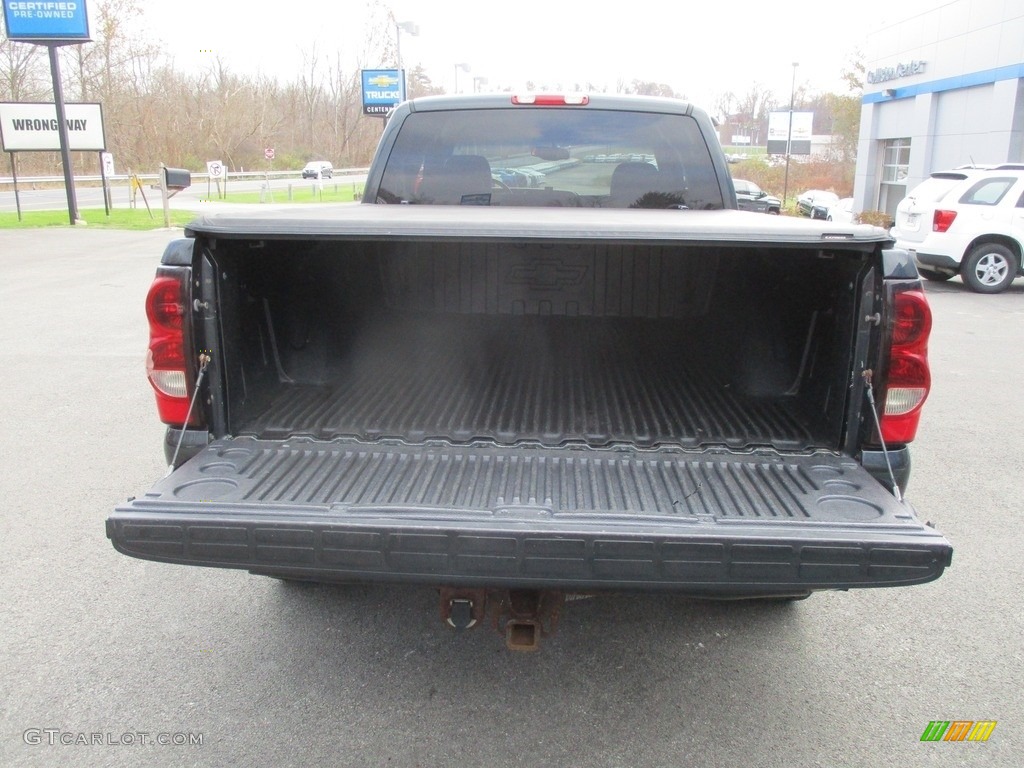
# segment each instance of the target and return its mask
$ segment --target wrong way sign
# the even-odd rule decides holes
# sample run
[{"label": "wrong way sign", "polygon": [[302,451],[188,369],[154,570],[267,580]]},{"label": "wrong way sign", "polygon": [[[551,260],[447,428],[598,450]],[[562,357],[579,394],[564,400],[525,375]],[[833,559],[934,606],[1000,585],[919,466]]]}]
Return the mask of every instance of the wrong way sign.
[{"label": "wrong way sign", "polygon": [[[24,151],[59,151],[60,145],[56,107],[55,103],[0,103],[0,138],[5,152]],[[101,105],[97,103],[65,103],[65,119],[68,133],[69,149],[77,151],[102,151],[106,148]]]}]

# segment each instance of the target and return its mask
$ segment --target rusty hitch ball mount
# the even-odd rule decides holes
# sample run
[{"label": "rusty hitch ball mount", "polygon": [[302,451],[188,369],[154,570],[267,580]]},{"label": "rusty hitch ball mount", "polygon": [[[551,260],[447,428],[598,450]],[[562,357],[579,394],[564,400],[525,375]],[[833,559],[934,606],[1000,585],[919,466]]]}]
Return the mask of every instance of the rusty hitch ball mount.
[{"label": "rusty hitch ball mount", "polygon": [[507,648],[517,651],[534,651],[538,649],[541,638],[551,635],[555,632],[564,596],[561,592],[534,590],[496,590],[441,587],[440,592],[440,610],[442,620],[457,631],[463,630],[482,625],[489,612],[494,630],[505,636]]}]

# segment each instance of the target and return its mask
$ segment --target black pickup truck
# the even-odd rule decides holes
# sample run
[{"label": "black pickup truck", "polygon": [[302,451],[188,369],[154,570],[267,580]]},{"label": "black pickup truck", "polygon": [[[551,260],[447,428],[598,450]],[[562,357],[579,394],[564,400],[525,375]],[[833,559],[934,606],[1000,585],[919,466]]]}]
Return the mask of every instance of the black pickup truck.
[{"label": "black pickup truck", "polygon": [[905,497],[911,443],[930,384],[927,354],[931,315],[914,264],[881,229],[739,212],[723,154],[706,113],[684,102],[659,99],[499,95],[412,100],[395,108],[367,178],[363,205],[199,217],[165,252],[146,303],[151,336],[148,364],[174,472],[113,510],[106,533],[119,552],[155,561],[243,569],[288,580],[415,582],[440,588],[442,617],[457,628],[494,620],[513,648],[534,648],[557,616],[563,595],[611,590],[668,591],[712,598],[799,599],[814,591],[921,584],[938,578],[951,561],[951,544],[920,520]]}]

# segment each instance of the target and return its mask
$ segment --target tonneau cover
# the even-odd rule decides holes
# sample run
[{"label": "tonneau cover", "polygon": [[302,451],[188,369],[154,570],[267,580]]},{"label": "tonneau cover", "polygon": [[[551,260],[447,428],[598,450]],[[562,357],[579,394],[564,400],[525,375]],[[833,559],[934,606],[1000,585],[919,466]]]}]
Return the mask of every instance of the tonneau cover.
[{"label": "tonneau cover", "polygon": [[202,215],[187,226],[185,234],[219,237],[275,239],[316,238],[361,239],[403,239],[586,240],[656,243],[690,243],[752,245],[790,245],[796,247],[852,247],[863,250],[891,240],[886,230],[868,225],[851,225],[733,210],[712,211],[580,208],[554,208],[343,204],[309,209],[263,211],[247,214]]}]

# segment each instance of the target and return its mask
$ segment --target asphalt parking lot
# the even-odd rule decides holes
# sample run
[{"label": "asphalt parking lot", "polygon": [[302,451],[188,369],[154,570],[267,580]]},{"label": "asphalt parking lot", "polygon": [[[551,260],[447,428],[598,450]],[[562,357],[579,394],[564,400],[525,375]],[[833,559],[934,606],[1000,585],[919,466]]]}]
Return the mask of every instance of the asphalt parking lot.
[{"label": "asphalt parking lot", "polygon": [[[1024,279],[997,297],[972,294],[958,280],[926,286],[936,318],[930,351],[934,384],[915,448],[909,498],[955,545],[953,565],[939,581],[919,587],[818,595],[792,606],[707,604],[676,598],[622,595],[571,602],[557,632],[535,654],[509,654],[498,634],[483,630],[456,636],[441,624],[433,590],[384,587],[297,587],[240,572],[196,569],[134,560],[115,553],[104,535],[104,519],[117,502],[142,492],[164,472],[161,429],[143,369],[147,332],[142,303],[163,245],[177,233],[53,229],[0,232],[0,365],[2,370],[0,620],[0,765],[483,766],[1020,766],[1024,747],[1024,527],[1020,515],[1024,476],[1019,428],[1024,422]],[[987,743],[919,741],[932,720],[997,720]]]}]

